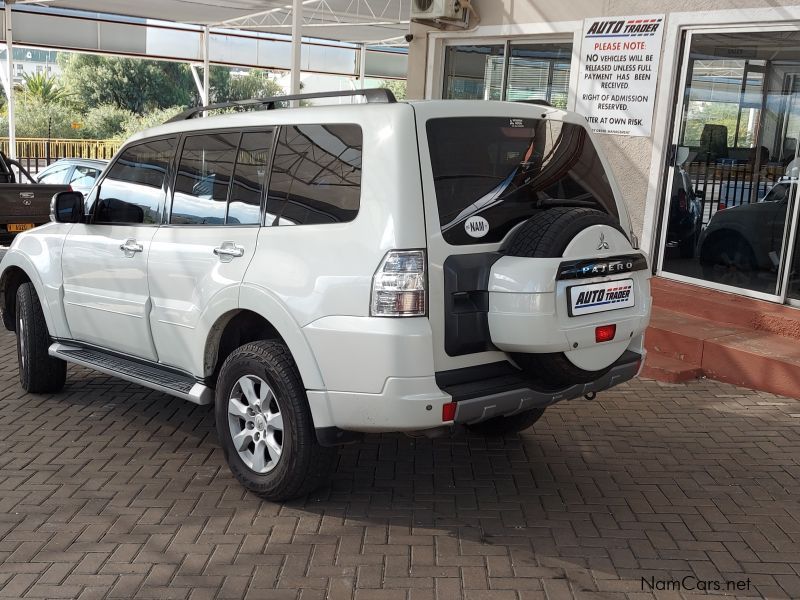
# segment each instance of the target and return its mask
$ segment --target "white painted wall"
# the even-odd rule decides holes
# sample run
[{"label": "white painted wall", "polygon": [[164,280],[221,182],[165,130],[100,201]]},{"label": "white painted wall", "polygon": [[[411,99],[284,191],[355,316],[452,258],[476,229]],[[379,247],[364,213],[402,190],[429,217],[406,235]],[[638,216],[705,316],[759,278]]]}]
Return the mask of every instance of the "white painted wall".
[{"label": "white painted wall", "polygon": [[796,0],[663,0],[657,3],[643,0],[471,0],[481,17],[481,23],[471,31],[446,33],[414,23],[410,30],[415,37],[409,45],[408,98],[441,98],[441,75],[443,68],[443,46],[455,40],[539,39],[548,38],[573,40],[572,94],[570,100],[574,100],[578,55],[583,19],[591,17],[667,13],[652,134],[648,137],[598,136],[608,156],[624,197],[629,207],[635,230],[640,234],[643,248],[651,252],[655,244],[656,223],[670,135],[669,126],[673,110],[673,98],[679,73],[678,56],[681,34],[683,28],[727,25],[752,26],[785,25],[792,22],[800,23],[800,3]]}]

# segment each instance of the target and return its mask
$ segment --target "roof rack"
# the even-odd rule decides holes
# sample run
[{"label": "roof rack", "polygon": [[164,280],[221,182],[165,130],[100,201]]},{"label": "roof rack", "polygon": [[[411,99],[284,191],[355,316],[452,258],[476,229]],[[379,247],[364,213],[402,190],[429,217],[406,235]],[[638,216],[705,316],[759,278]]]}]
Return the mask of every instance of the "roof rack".
[{"label": "roof rack", "polygon": [[548,101],[543,99],[522,99],[518,100],[513,101],[515,102],[529,104],[546,106],[547,107],[554,107],[554,105]]},{"label": "roof rack", "polygon": [[396,103],[396,98],[390,90],[383,88],[371,88],[369,89],[334,91],[277,96],[261,99],[254,99],[219,103],[190,108],[180,113],[166,122],[168,123],[186,120],[193,118],[199,114],[207,111],[231,108],[253,108],[258,107],[262,110],[270,110],[281,107],[279,103],[295,100],[315,99],[341,97],[352,97],[363,96],[368,103]]}]

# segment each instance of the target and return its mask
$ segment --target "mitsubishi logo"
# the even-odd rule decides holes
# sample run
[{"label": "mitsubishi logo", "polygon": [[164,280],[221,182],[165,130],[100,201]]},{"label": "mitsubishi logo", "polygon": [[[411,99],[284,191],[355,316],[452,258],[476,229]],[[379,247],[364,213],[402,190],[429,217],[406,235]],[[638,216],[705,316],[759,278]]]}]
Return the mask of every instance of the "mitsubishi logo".
[{"label": "mitsubishi logo", "polygon": [[610,248],[609,244],[605,239],[604,233],[601,232],[599,240],[599,243],[597,247],[597,250],[609,250]]}]

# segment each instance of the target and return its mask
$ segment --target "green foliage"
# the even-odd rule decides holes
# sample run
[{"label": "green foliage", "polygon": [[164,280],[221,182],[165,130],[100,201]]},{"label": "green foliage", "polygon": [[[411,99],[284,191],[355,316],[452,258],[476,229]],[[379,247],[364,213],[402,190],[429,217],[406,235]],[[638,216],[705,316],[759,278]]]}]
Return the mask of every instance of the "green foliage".
[{"label": "green foliage", "polygon": [[[16,105],[16,137],[63,138],[72,138],[79,137],[79,130],[72,129],[72,122],[82,122],[82,115],[73,108],[64,104],[53,102],[44,102],[37,98],[29,98],[25,96],[20,96]],[[0,120],[0,134],[8,136],[8,118],[6,113]]]},{"label": "green foliage", "polygon": [[38,100],[45,103],[59,102],[63,103],[73,95],[58,83],[56,78],[43,72],[33,74],[23,74],[23,82],[17,89],[20,95],[28,100]]},{"label": "green foliage", "polygon": [[89,110],[82,119],[82,127],[80,131],[81,137],[89,139],[114,139],[122,136],[124,127],[127,122],[135,116],[133,113],[125,109],[112,105],[102,105]]},{"label": "green foliage", "polygon": [[405,100],[407,96],[407,84],[405,80],[381,80],[377,87],[389,89],[394,94],[395,98],[399,101]]},{"label": "green foliage", "polygon": [[266,98],[276,96],[284,95],[284,91],[281,85],[270,78],[268,72],[255,69],[251,69],[246,75],[235,75],[231,76],[228,94],[224,101],[236,101],[257,98]]},{"label": "green foliage", "polygon": [[151,111],[143,115],[132,114],[123,122],[121,138],[126,138],[146,129],[162,124],[183,110],[183,106],[174,106]]},{"label": "green foliage", "polygon": [[174,106],[185,106],[194,103],[197,97],[196,88],[188,65],[180,63],[71,53],[59,55],[64,83],[79,101],[79,108],[86,111],[95,106],[110,105],[138,114]]}]

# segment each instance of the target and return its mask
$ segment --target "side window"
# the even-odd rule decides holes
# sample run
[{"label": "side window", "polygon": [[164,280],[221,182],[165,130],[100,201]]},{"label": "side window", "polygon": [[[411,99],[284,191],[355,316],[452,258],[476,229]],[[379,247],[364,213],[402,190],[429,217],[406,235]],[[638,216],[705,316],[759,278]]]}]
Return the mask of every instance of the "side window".
[{"label": "side window", "polygon": [[64,184],[67,176],[67,173],[70,168],[70,165],[63,165],[51,168],[39,176],[38,182],[42,184]]},{"label": "side window", "polygon": [[352,221],[357,215],[360,202],[362,150],[362,131],[358,125],[346,124],[338,125],[303,125],[282,127],[276,147],[269,187],[267,206],[267,225],[295,225],[345,222]]},{"label": "side window", "polygon": [[248,225],[260,223],[260,214],[262,193],[266,179],[273,136],[271,131],[264,132],[245,132],[242,136],[237,158],[226,223]]},{"label": "side window", "polygon": [[176,139],[158,139],[131,146],[124,151],[109,169],[93,201],[94,205],[90,208],[93,216],[92,222],[100,224],[158,224],[160,220],[160,208],[165,195],[163,187],[166,175],[175,150]]},{"label": "side window", "polygon": [[70,179],[69,183],[74,186],[87,188],[92,186],[99,175],[100,171],[94,168],[85,166],[76,166]]},{"label": "side window", "polygon": [[239,141],[240,133],[217,133],[187,137],[184,144],[178,169],[170,218],[170,224],[197,224],[220,225],[225,223],[227,196]]}]

